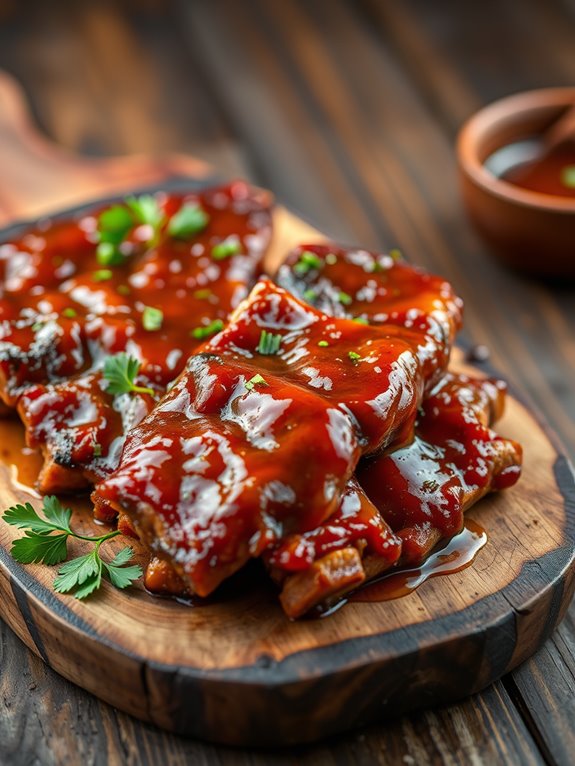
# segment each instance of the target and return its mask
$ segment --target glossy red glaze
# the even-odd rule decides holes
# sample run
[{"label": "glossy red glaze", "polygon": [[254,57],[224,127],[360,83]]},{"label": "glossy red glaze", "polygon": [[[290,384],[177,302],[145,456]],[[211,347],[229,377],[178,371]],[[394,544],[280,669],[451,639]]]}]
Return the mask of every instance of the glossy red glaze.
[{"label": "glossy red glaze", "polygon": [[363,461],[358,468],[357,477],[361,485],[391,527],[402,540],[401,563],[418,565],[439,540],[452,537],[463,528],[463,511],[488,491],[511,486],[519,478],[521,467],[521,449],[519,445],[496,435],[487,425],[500,413],[505,386],[498,381],[476,379],[448,373],[424,402],[417,420],[415,440],[412,444],[391,454],[382,455]]},{"label": "glossy red glaze", "polygon": [[[138,382],[161,393],[182,369],[188,356],[201,341],[190,333],[218,319],[224,321],[231,310],[246,296],[259,271],[271,234],[271,215],[268,197],[239,181],[224,187],[178,195],[155,194],[167,220],[184,204],[199,204],[210,218],[204,231],[183,240],[168,236],[165,223],[157,245],[148,247],[149,226],[136,226],[123,245],[125,264],[109,267],[112,278],[102,281],[96,254],[97,218],[102,209],[87,212],[73,220],[44,221],[13,242],[0,246],[0,395],[10,406],[17,404],[32,446],[42,447],[53,462],[83,471],[89,483],[116,465],[126,430],[140,420],[152,408],[154,397],[129,394],[113,397],[106,393],[100,370],[107,355],[125,351],[142,362]],[[229,238],[238,239],[239,253],[218,260],[211,256],[212,247]],[[160,330],[145,330],[142,318],[145,307],[159,308],[164,313]],[[62,315],[66,310],[76,312],[72,319]]]},{"label": "glossy red glaze", "polygon": [[281,286],[330,316],[353,318],[373,325],[396,326],[412,337],[418,336],[418,356],[429,386],[436,382],[447,365],[455,334],[461,328],[463,303],[445,279],[427,273],[404,262],[399,253],[381,254],[359,249],[342,248],[333,244],[300,245],[292,251],[278,270],[276,280]]},{"label": "glossy red glaze", "polygon": [[[418,337],[395,326],[369,327],[348,320],[332,318],[306,305],[267,280],[262,280],[230,319],[229,327],[202,346],[188,362],[187,370],[150,416],[129,434],[119,469],[97,489],[99,498],[126,510],[149,545],[171,559],[177,570],[200,595],[206,594],[251,556],[256,556],[286,535],[314,529],[334,512],[360,455],[408,440],[426,382],[417,357]],[[265,356],[257,351],[263,330],[281,336],[279,353]],[[252,380],[256,374],[264,377],[259,383]]]},{"label": "glossy red glaze", "polygon": [[385,568],[393,565],[399,558],[401,551],[401,541],[391,530],[379,512],[359,486],[356,480],[352,478],[348,483],[336,512],[322,525],[302,534],[289,536],[271,550],[266,559],[267,565],[288,572],[294,572],[306,569],[315,561],[333,551],[352,545],[360,545],[365,551],[380,558],[385,564]]}]

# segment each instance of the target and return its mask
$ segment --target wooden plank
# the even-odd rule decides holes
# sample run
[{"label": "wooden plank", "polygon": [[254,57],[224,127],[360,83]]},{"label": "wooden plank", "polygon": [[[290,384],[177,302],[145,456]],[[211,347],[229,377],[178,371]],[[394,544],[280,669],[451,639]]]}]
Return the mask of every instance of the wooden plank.
[{"label": "wooden plank", "polygon": [[85,694],[77,687],[54,674],[44,663],[29,652],[0,621],[0,762],[9,766],[22,763],[40,763],[45,766],[124,764],[128,766],[177,766],[191,763],[206,766],[288,766],[295,763],[307,766],[362,766],[366,763],[393,766],[397,764],[418,765],[476,763],[541,764],[543,760],[501,683],[461,705],[400,719],[386,727],[372,726],[360,733],[319,745],[285,752],[230,750],[173,736],[141,723]]}]

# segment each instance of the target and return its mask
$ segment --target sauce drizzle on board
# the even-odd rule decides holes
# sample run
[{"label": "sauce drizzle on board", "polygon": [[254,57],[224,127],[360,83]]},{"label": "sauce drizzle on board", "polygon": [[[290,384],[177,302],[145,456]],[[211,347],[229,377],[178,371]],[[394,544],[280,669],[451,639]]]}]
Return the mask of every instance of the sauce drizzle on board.
[{"label": "sauce drizzle on board", "polygon": [[433,553],[429,557],[421,566],[390,572],[379,579],[371,582],[350,596],[349,601],[368,602],[386,601],[406,596],[413,592],[429,579],[438,576],[458,573],[472,564],[480,550],[484,547],[488,539],[487,532],[476,522],[470,518],[466,518],[463,530],[449,541],[446,545]]}]

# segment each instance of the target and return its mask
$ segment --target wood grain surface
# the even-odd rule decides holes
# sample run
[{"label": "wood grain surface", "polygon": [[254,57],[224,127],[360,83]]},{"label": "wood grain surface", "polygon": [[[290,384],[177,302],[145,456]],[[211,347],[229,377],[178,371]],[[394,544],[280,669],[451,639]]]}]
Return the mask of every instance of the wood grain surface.
[{"label": "wood grain surface", "polygon": [[[203,4],[183,2],[37,2],[0,4],[0,63],[23,81],[41,127],[64,146],[91,154],[190,152],[216,164],[223,175],[243,174],[273,189],[290,208],[301,210],[332,236],[377,247],[401,246],[409,257],[451,278],[466,298],[468,331],[474,340],[490,344],[494,365],[544,411],[572,455],[575,451],[575,331],[575,293],[572,286],[549,287],[507,273],[492,261],[465,221],[459,199],[452,146],[456,128],[473,109],[497,97],[535,86],[571,84],[575,78],[573,6],[568,2],[484,2],[478,5],[418,0],[344,3],[339,0],[274,3],[216,0]],[[170,737],[131,720],[87,696],[45,669],[5,630],[1,639],[0,763],[347,763],[571,763],[575,742],[574,624],[572,610],[543,650],[500,683],[463,704],[407,718],[320,746],[277,756],[228,751]],[[17,179],[7,178],[0,187],[3,195]],[[1,158],[11,151],[10,143],[1,142]]]}]

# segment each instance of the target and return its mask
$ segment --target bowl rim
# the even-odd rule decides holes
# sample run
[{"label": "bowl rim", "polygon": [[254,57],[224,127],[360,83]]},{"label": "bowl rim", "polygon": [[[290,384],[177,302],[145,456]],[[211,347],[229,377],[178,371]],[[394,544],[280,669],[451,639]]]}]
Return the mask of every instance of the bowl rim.
[{"label": "bowl rim", "polygon": [[525,189],[497,177],[487,170],[477,154],[477,145],[486,130],[513,116],[560,106],[575,104],[575,86],[565,86],[532,90],[516,93],[497,100],[480,109],[467,119],[459,131],[456,146],[459,165],[462,171],[477,185],[492,195],[502,200],[533,209],[543,209],[560,213],[575,214],[575,197],[571,198]]}]

